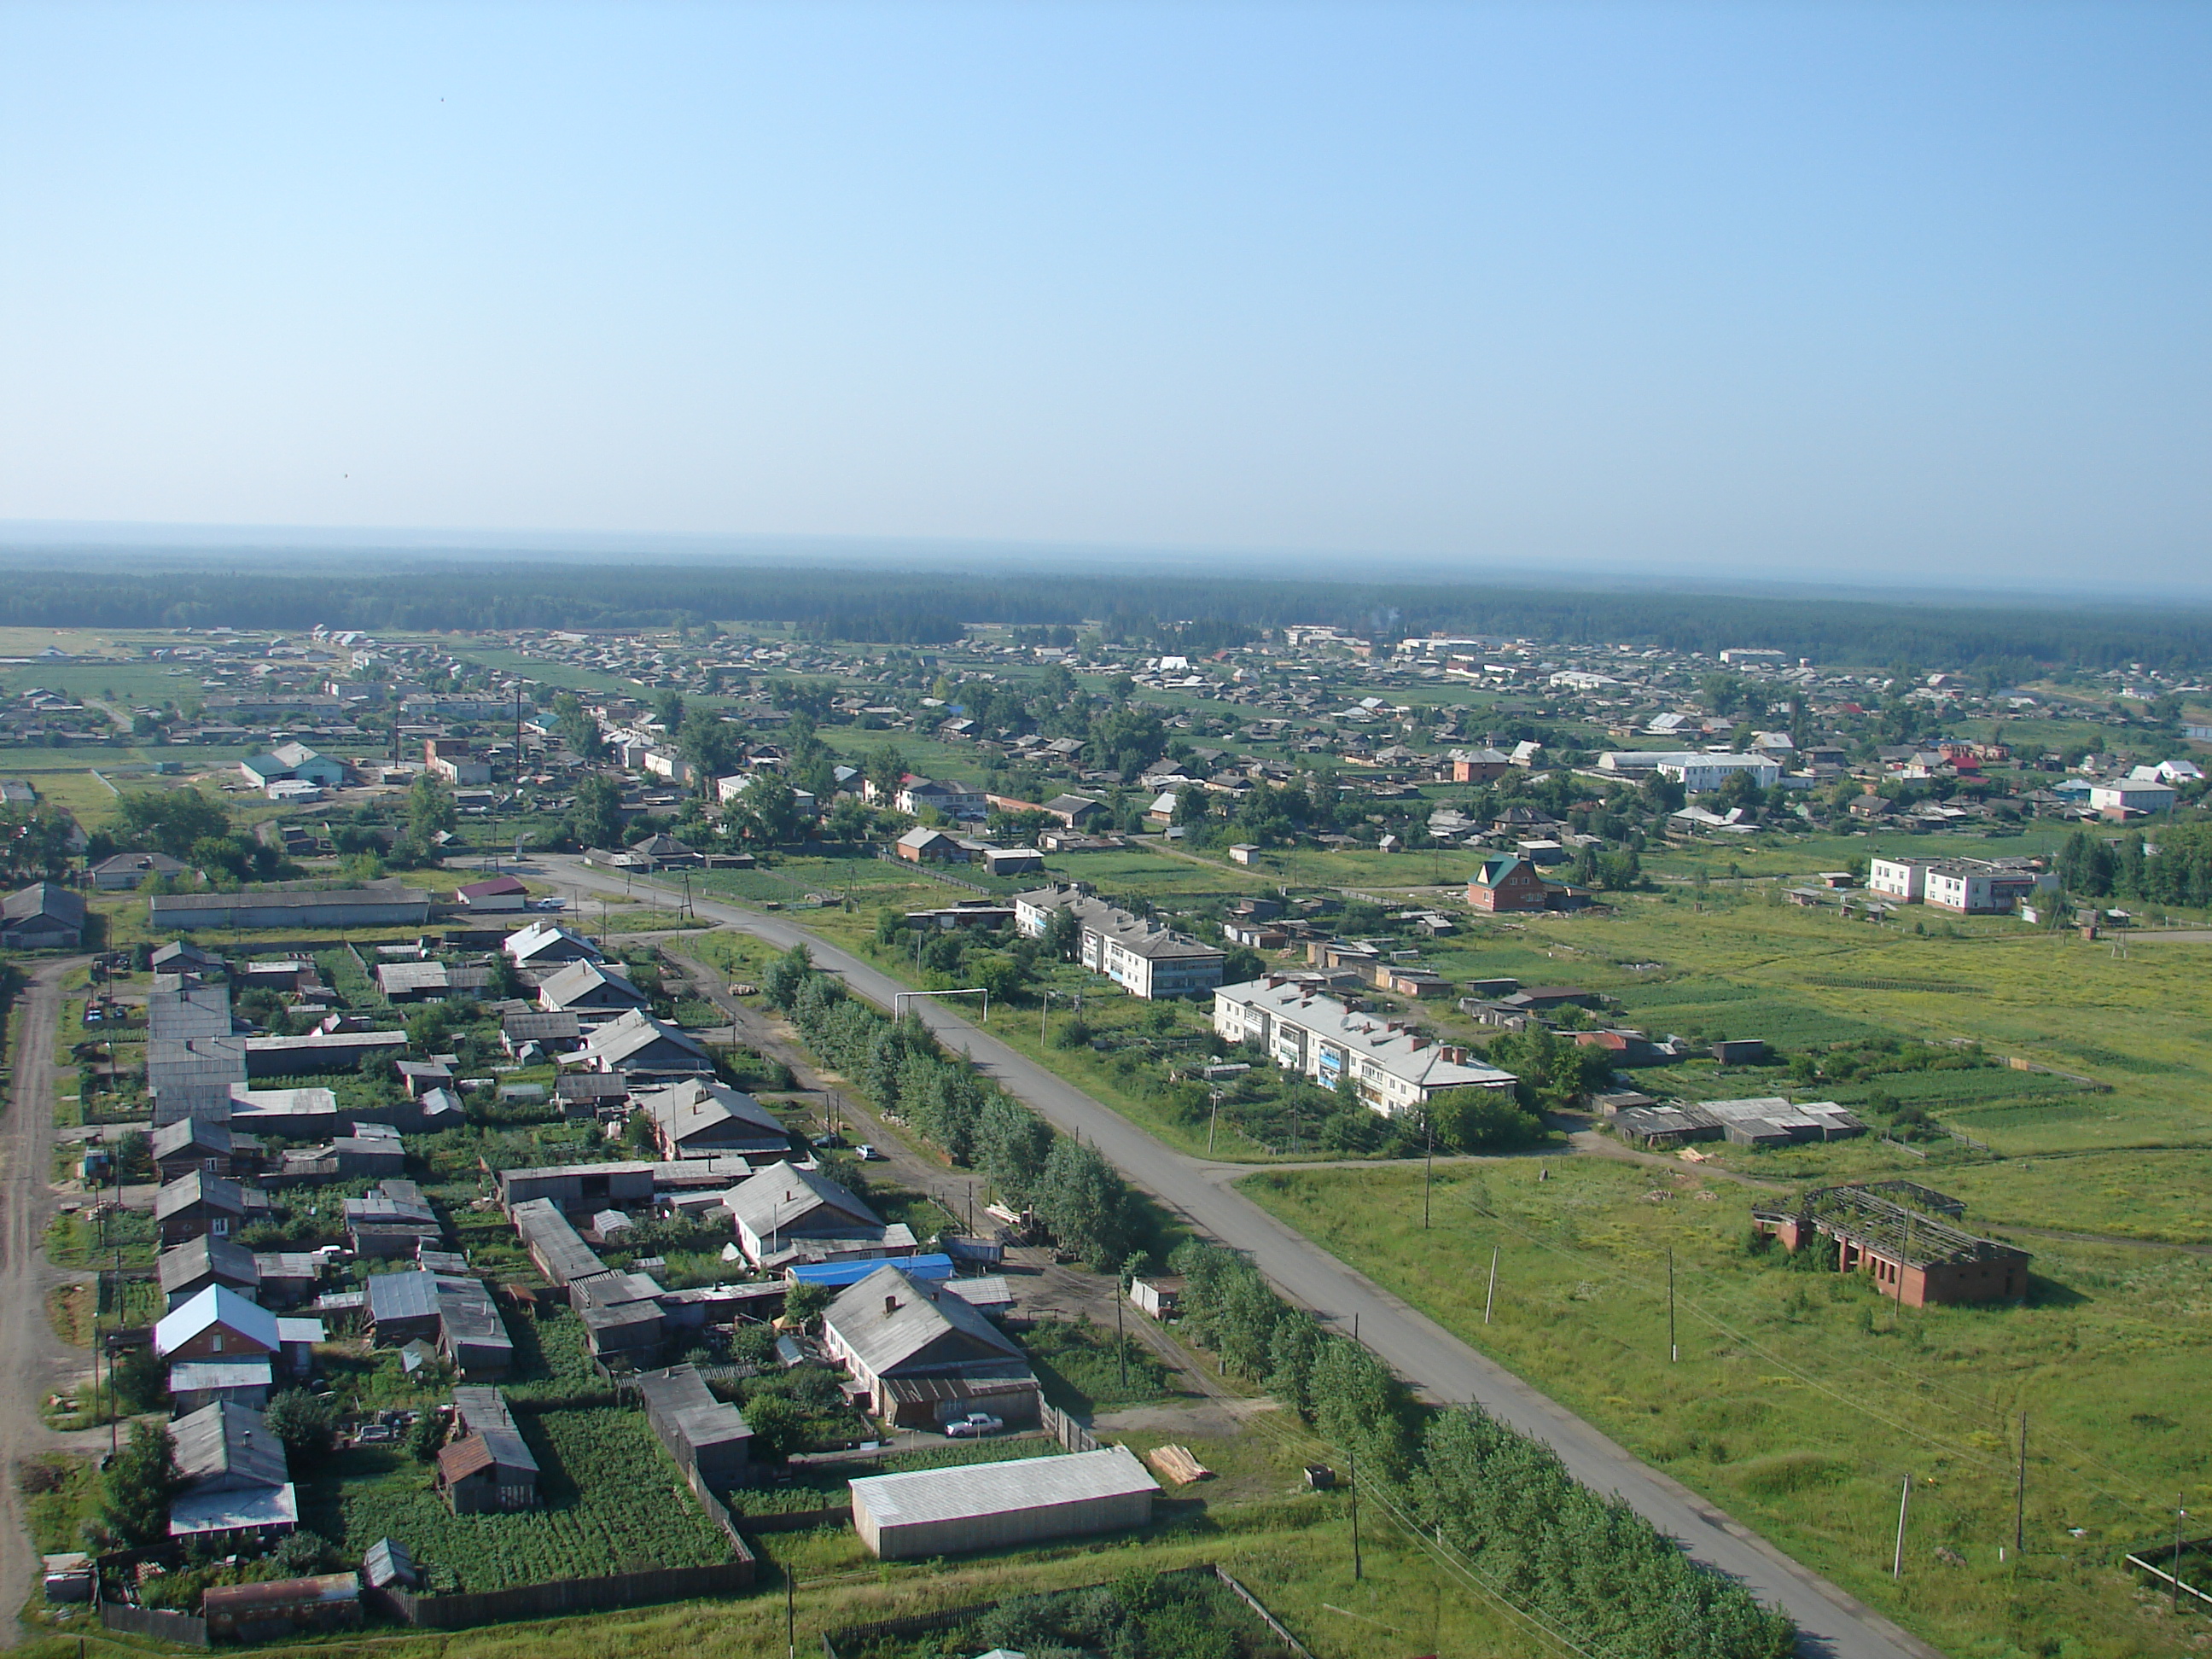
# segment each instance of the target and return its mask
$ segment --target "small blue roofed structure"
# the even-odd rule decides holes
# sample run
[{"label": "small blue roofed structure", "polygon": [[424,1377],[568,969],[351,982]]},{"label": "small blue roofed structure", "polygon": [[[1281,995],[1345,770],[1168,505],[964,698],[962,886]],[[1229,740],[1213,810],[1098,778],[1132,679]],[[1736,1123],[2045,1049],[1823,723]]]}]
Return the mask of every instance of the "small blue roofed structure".
[{"label": "small blue roofed structure", "polygon": [[881,1258],[787,1267],[786,1279],[797,1283],[840,1288],[855,1284],[887,1265],[896,1265],[915,1279],[925,1280],[945,1280],[952,1278],[952,1259],[945,1254],[928,1254],[898,1259],[891,1264]]}]

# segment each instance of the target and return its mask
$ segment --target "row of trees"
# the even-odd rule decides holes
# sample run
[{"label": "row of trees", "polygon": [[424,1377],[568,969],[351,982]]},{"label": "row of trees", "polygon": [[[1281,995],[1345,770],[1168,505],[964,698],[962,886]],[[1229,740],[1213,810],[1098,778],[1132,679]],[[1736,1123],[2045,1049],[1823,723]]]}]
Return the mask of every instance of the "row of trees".
[{"label": "row of trees", "polygon": [[2063,887],[2069,893],[2089,898],[2118,897],[2195,908],[2212,907],[2212,823],[2179,823],[2160,829],[2154,851],[2141,831],[2131,831],[2114,841],[2076,830],[2061,849],[2055,868]]},{"label": "row of trees", "polygon": [[959,1165],[981,1170],[1009,1203],[1034,1210],[1064,1250],[1094,1264],[1117,1266],[1136,1248],[1146,1230],[1141,1207],[1117,1172],[1095,1150],[1063,1136],[968,1064],[948,1056],[918,1020],[893,1021],[847,994],[842,982],[816,969],[802,945],[779,960],[763,978],[763,996],[785,1012],[823,1059],[856,1081],[878,1106],[908,1119]]},{"label": "row of trees", "polygon": [[1692,1565],[1676,1545],[1620,1499],[1602,1497],[1575,1480],[1549,1447],[1512,1431],[1473,1404],[1436,1413],[1423,1412],[1397,1378],[1367,1351],[1280,1300],[1241,1255],[1194,1240],[1176,1249],[1170,1265],[1186,1278],[1182,1305],[1189,1332],[1241,1375],[1260,1382],[1333,1443],[1355,1455],[1363,1486],[1379,1492],[1409,1523],[1449,1543],[1490,1588],[1562,1633],[1584,1652],[1664,1659],[1783,1659],[1795,1650],[1796,1630],[1786,1614],[1761,1607],[1742,1587]]}]

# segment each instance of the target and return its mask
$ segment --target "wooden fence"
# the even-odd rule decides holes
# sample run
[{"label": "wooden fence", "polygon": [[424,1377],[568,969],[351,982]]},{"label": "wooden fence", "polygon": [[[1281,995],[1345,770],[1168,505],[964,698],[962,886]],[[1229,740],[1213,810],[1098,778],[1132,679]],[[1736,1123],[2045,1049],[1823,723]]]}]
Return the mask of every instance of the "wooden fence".
[{"label": "wooden fence", "polygon": [[205,1647],[211,1645],[207,1623],[204,1619],[176,1612],[102,1601],[99,1609],[100,1622],[105,1629],[182,1645]]},{"label": "wooden fence", "polygon": [[1074,1419],[1045,1401],[1040,1401],[1042,1425],[1047,1433],[1060,1444],[1064,1450],[1073,1454],[1086,1453],[1100,1449],[1100,1443]]},{"label": "wooden fence", "polygon": [[740,1544],[733,1547],[742,1553],[729,1561],[698,1567],[662,1569],[514,1587],[498,1591],[424,1595],[393,1589],[371,1592],[374,1605],[406,1623],[421,1628],[450,1630],[496,1622],[611,1610],[741,1591],[752,1588],[758,1571],[756,1558]]}]

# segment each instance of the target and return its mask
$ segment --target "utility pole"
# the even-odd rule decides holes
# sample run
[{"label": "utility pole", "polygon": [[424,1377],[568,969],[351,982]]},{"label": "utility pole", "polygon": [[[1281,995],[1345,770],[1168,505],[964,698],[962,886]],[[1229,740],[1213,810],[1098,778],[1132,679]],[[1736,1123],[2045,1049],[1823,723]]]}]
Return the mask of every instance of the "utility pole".
[{"label": "utility pole", "polygon": [[2016,1556],[2024,1553],[2024,1511],[2028,1417],[2023,1411],[2020,1419],[2020,1433],[2016,1478],[2015,1526],[2014,1552]]},{"label": "utility pole", "polygon": [[1903,1479],[1903,1485],[1893,1565],[1893,1581],[1901,1577],[1902,1553],[1909,1504],[1911,1486],[1910,1476],[1908,1473]]},{"label": "utility pole", "polygon": [[1677,1340],[1674,1249],[1670,1246],[1668,1255],[1668,1316],[1670,1356],[1670,1364],[1679,1363],[1679,1347]]},{"label": "utility pole", "polygon": [[786,1567],[787,1659],[795,1659],[795,1578],[792,1569]]},{"label": "utility pole", "polygon": [[1357,1459],[1356,1449],[1348,1446],[1351,1500],[1350,1504],[1353,1575],[1356,1583],[1363,1578],[1363,1568],[1359,1542],[1358,1528]]},{"label": "utility pole", "polygon": [[1494,1246],[1486,1298],[1484,1323],[1487,1327],[1491,1322],[1498,1263],[1498,1248]]},{"label": "utility pole", "polygon": [[[2188,1493],[2181,1493],[2174,1501],[2174,1614],[2181,1614],[2181,1524],[2191,1511],[2184,1510],[2184,1500],[2188,1500]],[[115,1376],[115,1367],[108,1367],[108,1376]]]},{"label": "utility pole", "polygon": [[1127,1387],[1126,1340],[1123,1329],[1123,1305],[1127,1295],[1126,1287],[1121,1293],[1117,1295],[1115,1301],[1117,1360],[1119,1364],[1120,1382],[1126,1395]]},{"label": "utility pole", "polygon": [[1211,1158],[1214,1153],[1216,1127],[1218,1123],[1218,1113],[1221,1097],[1221,1091],[1217,1089],[1210,1091],[1211,1108],[1209,1116],[1208,1153]]},{"label": "utility pole", "polygon": [[1425,1103],[1423,1110],[1425,1133],[1424,1212],[1424,1227],[1426,1231],[1431,1225],[1432,1176],[1433,1173],[1433,1116]]}]

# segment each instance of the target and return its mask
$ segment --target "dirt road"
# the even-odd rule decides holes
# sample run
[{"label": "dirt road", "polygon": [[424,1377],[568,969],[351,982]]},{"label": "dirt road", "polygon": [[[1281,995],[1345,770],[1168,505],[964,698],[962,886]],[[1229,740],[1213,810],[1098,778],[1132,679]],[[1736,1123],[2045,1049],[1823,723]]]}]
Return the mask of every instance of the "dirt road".
[{"label": "dirt road", "polygon": [[57,1202],[51,1180],[55,1070],[52,1060],[64,977],[82,959],[40,963],[23,996],[20,1038],[12,1054],[13,1085],[0,1130],[0,1643],[11,1645],[21,1637],[14,1613],[26,1603],[39,1571],[14,1473],[20,1460],[67,1443],[41,1421],[38,1405],[56,1386],[88,1363],[87,1355],[63,1346],[45,1316],[46,1292],[64,1276],[46,1266],[42,1238]]}]

